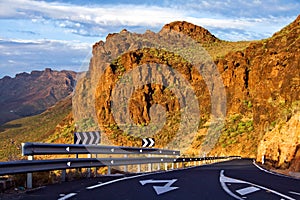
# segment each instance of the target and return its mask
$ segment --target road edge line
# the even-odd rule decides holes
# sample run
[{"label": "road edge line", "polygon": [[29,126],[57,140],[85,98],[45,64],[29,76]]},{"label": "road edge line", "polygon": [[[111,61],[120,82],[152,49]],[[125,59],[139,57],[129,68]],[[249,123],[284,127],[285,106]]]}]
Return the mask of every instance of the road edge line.
[{"label": "road edge line", "polygon": [[299,178],[294,178],[296,177],[289,176],[282,174],[270,171],[260,166],[256,163],[255,159],[253,159],[253,165],[259,169],[260,170],[267,173],[278,176],[292,179],[296,180],[300,180]]}]

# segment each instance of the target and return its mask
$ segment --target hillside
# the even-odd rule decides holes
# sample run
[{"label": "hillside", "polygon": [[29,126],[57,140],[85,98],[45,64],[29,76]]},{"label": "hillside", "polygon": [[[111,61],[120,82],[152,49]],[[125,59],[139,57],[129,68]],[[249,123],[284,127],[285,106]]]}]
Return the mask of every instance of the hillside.
[{"label": "hillside", "polygon": [[[74,122],[69,118],[72,108],[72,103],[70,96],[59,102],[42,113],[34,116],[26,117],[12,121],[0,126],[0,161],[15,160],[21,158],[21,143],[24,142],[46,142],[44,141],[53,142],[59,140],[65,143],[69,142],[72,143],[73,141],[74,124],[68,126],[64,123],[64,119],[68,119],[69,122]],[[57,129],[61,130],[60,131],[59,138],[54,137]],[[62,129],[68,129],[67,133],[63,133]]]},{"label": "hillside", "polygon": [[70,94],[73,90],[75,83],[76,73],[72,71],[56,71],[48,68],[43,71],[33,71],[29,74],[30,73],[24,73],[18,74],[13,78],[7,76],[1,79],[0,80],[0,125],[6,122],[16,119],[34,115],[39,114],[46,110],[48,108],[52,106],[57,102],[63,99]]}]

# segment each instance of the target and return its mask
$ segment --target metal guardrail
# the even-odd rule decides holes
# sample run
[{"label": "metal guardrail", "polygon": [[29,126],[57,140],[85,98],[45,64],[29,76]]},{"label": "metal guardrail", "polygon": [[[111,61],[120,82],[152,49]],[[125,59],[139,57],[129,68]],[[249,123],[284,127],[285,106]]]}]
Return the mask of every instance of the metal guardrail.
[{"label": "metal guardrail", "polygon": [[[141,172],[141,164],[148,164],[148,170],[152,172],[152,164],[158,163],[158,170],[160,170],[160,164],[164,163],[167,171],[169,162],[173,166],[170,168],[174,169],[174,164],[176,163],[178,169],[179,163],[194,162],[201,161],[240,158],[235,156],[225,157],[210,157],[188,158],[179,158],[180,154],[180,151],[151,148],[125,147],[117,146],[88,145],[68,144],[57,144],[35,143],[22,143],[22,156],[28,156],[28,160],[15,161],[11,162],[0,162],[0,176],[5,175],[23,173],[27,173],[27,187],[32,189],[32,172],[62,170],[62,176],[65,177],[66,169],[81,168],[88,168],[90,173],[90,168],[95,167],[108,167],[108,174],[110,174],[111,166],[124,166],[124,171],[127,171],[127,165],[138,165],[137,172]],[[33,160],[34,155],[57,155],[86,154],[90,156],[92,154],[123,154],[125,158],[75,158],[43,160]],[[148,157],[128,157],[129,154],[148,155]],[[151,157],[151,155],[158,155],[161,157]]]},{"label": "metal guardrail", "polygon": [[41,160],[26,160],[10,162],[6,162],[0,163],[0,175],[16,174],[21,173],[26,173],[44,171],[60,170],[78,168],[84,168],[99,167],[112,166],[135,165],[139,164],[160,163],[169,163],[176,162],[176,159],[170,158],[156,157],[151,158],[86,158],[74,159],[76,158],[68,159],[63,159]]},{"label": "metal guardrail", "polygon": [[90,145],[65,144],[58,144],[36,143],[22,143],[22,155],[25,156],[37,155],[41,155],[52,154],[50,155],[59,154],[143,154],[166,155],[180,156],[180,151],[170,150],[151,148],[126,147],[114,146]]},{"label": "metal guardrail", "polygon": [[0,162],[0,175],[5,175],[22,173],[26,173],[44,171],[61,170],[77,168],[84,168],[112,166],[135,165],[145,164],[162,163],[179,163],[200,161],[215,160],[219,160],[231,158],[238,158],[236,157],[211,157],[189,158],[177,158],[155,157],[150,158],[149,157],[145,158],[82,158],[78,159],[74,158],[68,159],[63,159],[41,160],[25,160],[9,162]]},{"label": "metal guardrail", "polygon": [[7,175],[11,174],[26,173],[44,171],[60,170],[78,168],[104,167],[108,166],[112,167],[112,166],[135,165],[145,164],[162,163],[179,163],[200,161],[215,160],[219,160],[231,158],[239,158],[237,157],[211,157],[189,158],[177,158],[155,157],[151,158],[146,158],[79,158],[81,159],[74,158],[64,159],[42,160],[24,160],[8,162],[0,162],[0,175]]}]

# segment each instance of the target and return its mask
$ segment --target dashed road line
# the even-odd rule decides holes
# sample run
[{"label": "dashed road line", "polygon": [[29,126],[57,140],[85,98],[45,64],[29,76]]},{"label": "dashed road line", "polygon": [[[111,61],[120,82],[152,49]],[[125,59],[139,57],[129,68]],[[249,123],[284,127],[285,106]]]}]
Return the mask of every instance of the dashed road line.
[{"label": "dashed road line", "polygon": [[65,200],[70,198],[78,194],[76,193],[72,193],[68,194],[56,200]]},{"label": "dashed road line", "polygon": [[244,188],[237,190],[236,191],[236,192],[243,196],[248,194],[261,190],[259,188],[252,186]]},{"label": "dashed road line", "polygon": [[127,177],[122,178],[113,180],[111,181],[106,182],[91,186],[85,188],[88,190],[94,189],[105,185],[109,185],[109,184],[125,180],[127,180],[135,178],[144,176],[149,175],[151,174],[141,174],[139,175]]},{"label": "dashed road line", "polygon": [[300,193],[299,192],[289,191],[290,194],[292,194],[300,196]]}]

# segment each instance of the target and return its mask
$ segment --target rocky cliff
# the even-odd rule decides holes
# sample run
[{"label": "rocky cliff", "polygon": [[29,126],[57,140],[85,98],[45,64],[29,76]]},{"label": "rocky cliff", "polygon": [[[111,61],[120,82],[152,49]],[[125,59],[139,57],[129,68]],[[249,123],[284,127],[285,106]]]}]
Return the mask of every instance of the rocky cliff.
[{"label": "rocky cliff", "polygon": [[[192,137],[180,135],[182,141],[190,145],[186,153],[198,156],[212,123],[212,118],[219,118],[212,113],[211,107],[213,103],[211,94],[220,86],[208,84],[209,80],[215,78],[211,65],[202,65],[202,71],[206,72],[207,78],[197,71],[193,61],[198,59],[191,56],[200,49],[196,46],[191,47],[189,52],[181,52],[185,47],[197,44],[205,48],[213,60],[221,78],[226,92],[226,117],[224,126],[214,126],[215,131],[221,131],[221,135],[216,135],[218,141],[213,144],[211,154],[226,155],[239,155],[249,157],[261,157],[262,152],[273,166],[282,166],[283,159],[286,166],[294,166],[295,160],[299,146],[299,134],[296,130],[299,110],[300,90],[300,36],[300,15],[294,22],[267,39],[250,43],[231,43],[220,40],[211,34],[205,29],[186,22],[176,22],[166,25],[158,34],[148,31],[143,34],[134,34],[124,30],[117,34],[111,34],[106,38],[106,42],[101,41],[95,44],[89,70],[83,78],[79,81],[73,101],[75,121],[79,122],[91,118],[95,125],[98,123],[108,142],[120,145],[139,146],[142,135],[133,135],[125,131],[118,122],[127,122],[128,118],[142,130],[146,130],[151,121],[156,119],[151,113],[151,109],[154,105],[160,111],[166,111],[165,121],[162,127],[152,127],[152,136],[156,139],[158,147],[165,147],[175,136],[182,121],[182,107],[188,108],[190,102],[180,102],[178,96],[186,94],[185,89],[176,94],[172,88],[177,88],[176,84],[166,86],[162,84],[174,78],[174,71],[179,72],[190,85],[198,100],[200,113],[198,119],[197,133]],[[160,65],[166,66],[167,70],[156,75],[157,80],[161,80],[160,84],[148,83],[141,86],[137,85],[138,81],[153,77],[149,72],[142,71],[138,66],[147,66],[149,70],[161,70]],[[120,111],[129,112],[123,120],[121,114],[113,113],[112,99],[131,94]],[[115,89],[120,81],[137,86],[133,93]],[[281,134],[276,142],[278,151],[272,151],[274,141],[270,139],[273,134]],[[135,69],[138,69],[138,76],[127,79],[122,78]],[[186,40],[179,49],[176,44],[185,37],[190,38],[192,42]],[[171,46],[172,52],[162,46]],[[204,51],[205,63],[209,62]],[[174,32],[179,34],[174,37],[170,35]],[[286,143],[294,148],[285,148]],[[283,130],[286,135],[281,135]],[[280,141],[289,141],[285,143]],[[162,112],[154,112],[158,114]]]},{"label": "rocky cliff", "polygon": [[52,106],[57,102],[63,99],[72,93],[75,83],[76,73],[72,71],[55,71],[47,68],[43,71],[33,71],[29,74],[30,73],[24,73],[18,74],[13,78],[9,77],[5,77],[0,80],[0,124],[16,119],[41,113],[48,108]]}]

